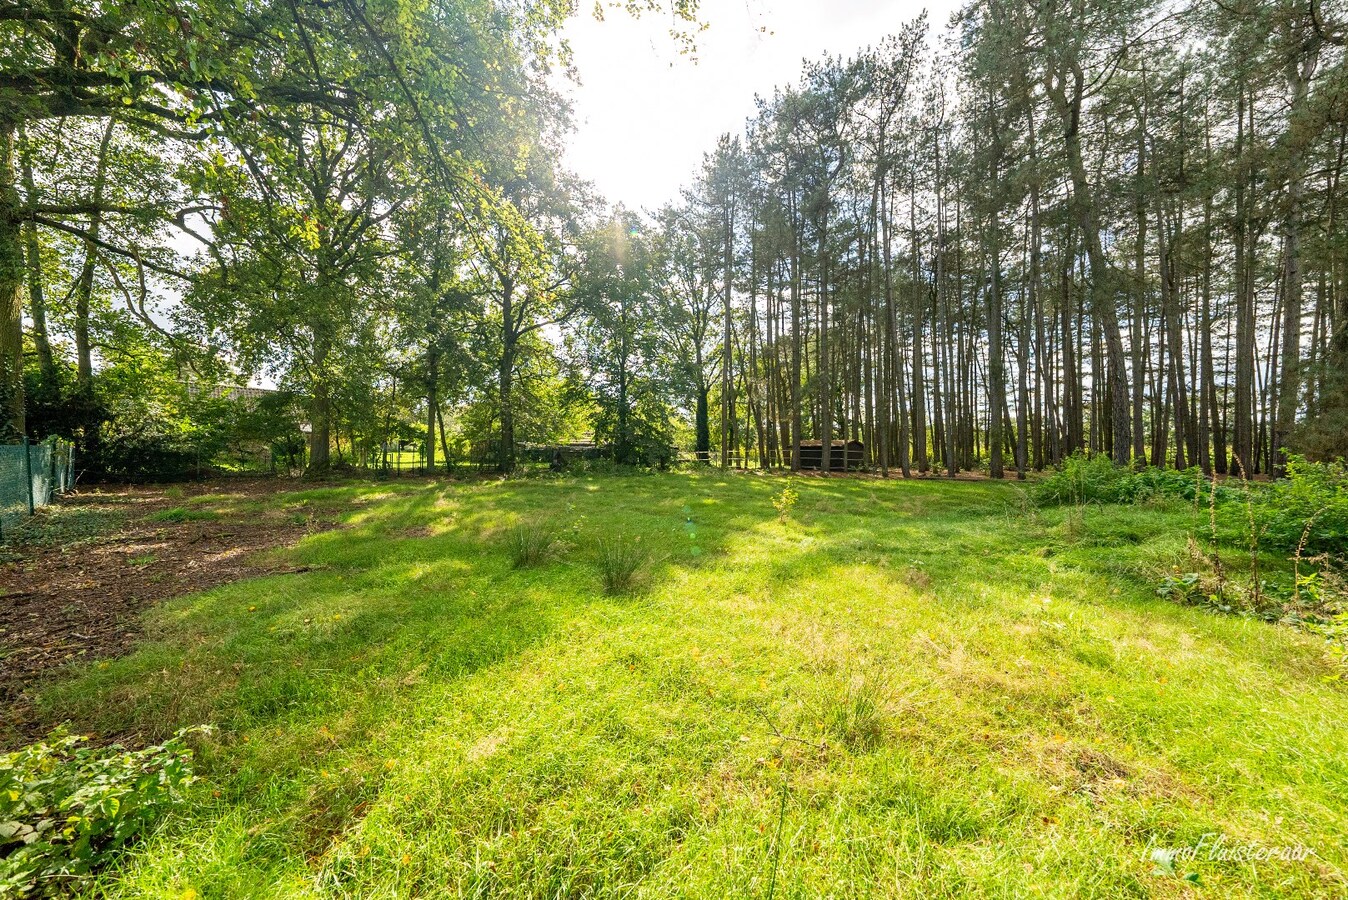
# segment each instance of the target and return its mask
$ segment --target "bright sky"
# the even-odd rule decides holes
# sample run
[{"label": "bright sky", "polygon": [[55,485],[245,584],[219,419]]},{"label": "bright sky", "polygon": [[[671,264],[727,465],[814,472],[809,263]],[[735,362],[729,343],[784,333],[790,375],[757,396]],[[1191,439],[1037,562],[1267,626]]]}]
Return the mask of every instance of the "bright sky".
[{"label": "bright sky", "polygon": [[944,0],[702,0],[701,18],[711,27],[698,36],[698,62],[679,54],[677,44],[668,36],[669,17],[649,14],[636,21],[619,11],[610,12],[602,23],[592,19],[588,0],[581,0],[581,12],[566,26],[581,84],[571,87],[577,130],[570,138],[566,165],[596,185],[611,202],[621,201],[630,208],[657,208],[690,181],[702,158],[723,132],[741,133],[745,119],[754,114],[754,94],[770,96],[774,86],[796,82],[804,59],[817,59],[828,53],[845,57],[895,31],[926,8],[933,33],[942,31],[956,2]]}]

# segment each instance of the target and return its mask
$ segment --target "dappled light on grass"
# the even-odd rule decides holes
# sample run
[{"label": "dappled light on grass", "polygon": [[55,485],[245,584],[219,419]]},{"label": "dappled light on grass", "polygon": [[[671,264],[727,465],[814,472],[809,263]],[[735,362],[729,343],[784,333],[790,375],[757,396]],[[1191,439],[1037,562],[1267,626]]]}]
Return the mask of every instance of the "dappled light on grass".
[{"label": "dappled light on grass", "polygon": [[[43,709],[109,733],[163,734],[183,724],[216,724],[200,755],[213,794],[138,850],[107,884],[112,897],[179,895],[187,889],[230,896],[765,896],[775,856],[777,896],[1099,896],[1173,892],[1144,857],[1148,840],[1178,846],[1214,830],[1246,842],[1314,844],[1316,862],[1246,867],[1198,860],[1196,870],[1223,895],[1333,896],[1342,884],[1347,696],[1326,680],[1322,647],[1302,633],[1165,603],[1145,580],[1154,555],[1170,553],[1191,512],[1182,506],[1088,510],[1069,544],[1060,530],[1063,511],[1024,512],[1006,486],[806,478],[787,522],[771,503],[785,481],[715,475],[411,486],[375,503],[356,504],[372,487],[329,487],[314,501],[346,506],[347,529],[310,536],[288,556],[311,572],[233,584],[157,609],[150,623],[155,640],[133,655],[44,691]],[[600,549],[607,540],[650,552],[641,591],[619,601],[605,595]],[[518,522],[546,522],[565,536],[566,549],[519,570],[501,536]]]}]

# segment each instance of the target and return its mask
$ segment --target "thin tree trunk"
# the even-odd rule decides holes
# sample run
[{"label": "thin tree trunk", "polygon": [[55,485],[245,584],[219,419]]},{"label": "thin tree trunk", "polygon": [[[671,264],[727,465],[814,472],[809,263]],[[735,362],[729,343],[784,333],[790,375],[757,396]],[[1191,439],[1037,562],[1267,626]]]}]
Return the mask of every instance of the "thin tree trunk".
[{"label": "thin tree trunk", "polygon": [[911,389],[913,462],[919,473],[925,474],[929,469],[927,427],[926,417],[923,348],[925,331],[923,317],[925,304],[921,295],[923,290],[920,274],[920,243],[917,230],[916,215],[916,162],[910,176],[910,234],[912,261],[912,384]]},{"label": "thin tree trunk", "polygon": [[23,369],[23,335],[22,331],[24,267],[20,202],[15,183],[15,127],[12,122],[0,121],[0,407],[4,408],[8,434],[3,436],[12,439],[26,433]]},{"label": "thin tree trunk", "polygon": [[[25,224],[25,255],[29,300],[29,313],[33,323],[32,334],[43,384],[50,390],[56,386],[58,376],[48,330],[47,309],[44,288],[44,278],[37,225],[30,220]],[[22,144],[20,151],[24,188],[30,204],[37,198],[32,165],[32,147],[26,135],[21,135]]]},{"label": "thin tree trunk", "polygon": [[433,346],[428,349],[426,356],[426,392],[427,410],[425,448],[425,466],[428,471],[434,471],[435,465],[436,422],[439,410],[438,393],[439,363],[440,351]]},{"label": "thin tree trunk", "polygon": [[501,430],[497,458],[497,470],[504,474],[512,473],[516,464],[514,441],[513,390],[513,378],[518,332],[513,305],[514,282],[507,278],[501,285],[502,315],[502,348],[498,366],[498,396]]},{"label": "thin tree trunk", "polygon": [[93,208],[84,245],[84,255],[75,290],[75,308],[74,333],[77,361],[77,391],[86,397],[92,390],[92,352],[90,332],[90,315],[95,269],[98,256],[97,246],[101,232],[103,195],[106,184],[108,148],[116,125],[116,118],[109,117],[100,145],[92,195]]},{"label": "thin tree trunk", "polygon": [[1070,75],[1073,82],[1072,94],[1068,97],[1062,82],[1052,81],[1047,85],[1057,107],[1064,129],[1064,141],[1071,183],[1071,207],[1077,228],[1081,231],[1090,266],[1089,289],[1092,312],[1103,339],[1106,370],[1106,391],[1109,396],[1112,457],[1117,465],[1128,465],[1131,441],[1130,407],[1124,350],[1118,315],[1117,281],[1103,248],[1098,210],[1093,199],[1082,153],[1079,129],[1084,87],[1084,75],[1078,65],[1072,65]]},{"label": "thin tree trunk", "polygon": [[[1283,272],[1282,362],[1273,443],[1276,475],[1285,475],[1285,444],[1295,422],[1301,381],[1300,358],[1302,302],[1301,222],[1305,165],[1301,139],[1294,137],[1289,141],[1286,212],[1283,222]],[[1285,75],[1289,97],[1289,116],[1297,117],[1306,103],[1311,80],[1318,63],[1319,39],[1309,43],[1303,53],[1290,52],[1291,48],[1305,45],[1304,36],[1285,19],[1285,42],[1289,47]]]}]

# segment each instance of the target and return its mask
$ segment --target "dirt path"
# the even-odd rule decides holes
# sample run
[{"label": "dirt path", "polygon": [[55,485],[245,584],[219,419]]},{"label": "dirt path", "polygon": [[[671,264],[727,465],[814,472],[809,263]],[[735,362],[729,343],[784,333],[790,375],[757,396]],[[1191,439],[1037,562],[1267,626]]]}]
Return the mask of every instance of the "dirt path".
[{"label": "dirt path", "polygon": [[222,501],[250,501],[301,488],[295,483],[279,479],[221,481],[170,489],[160,486],[86,488],[40,514],[46,518],[26,530],[37,539],[6,548],[8,561],[0,565],[0,723],[0,746],[37,735],[27,688],[63,666],[126,654],[141,636],[139,613],[154,603],[244,578],[288,570],[258,551],[290,546],[307,534],[333,526],[331,520],[272,508],[262,514],[243,514],[206,520],[178,519],[164,513],[178,509],[188,497],[217,493]]}]

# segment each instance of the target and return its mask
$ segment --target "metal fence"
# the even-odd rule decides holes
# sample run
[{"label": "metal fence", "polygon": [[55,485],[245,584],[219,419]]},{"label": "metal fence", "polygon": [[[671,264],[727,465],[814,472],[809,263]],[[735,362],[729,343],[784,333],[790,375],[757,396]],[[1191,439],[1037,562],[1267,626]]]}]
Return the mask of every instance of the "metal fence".
[{"label": "metal fence", "polygon": [[20,444],[0,445],[0,527],[6,530],[20,517],[33,514],[36,509],[50,503],[54,497],[71,489],[74,481],[73,455],[71,443],[57,439],[51,439],[38,443],[29,443],[26,439]]}]

